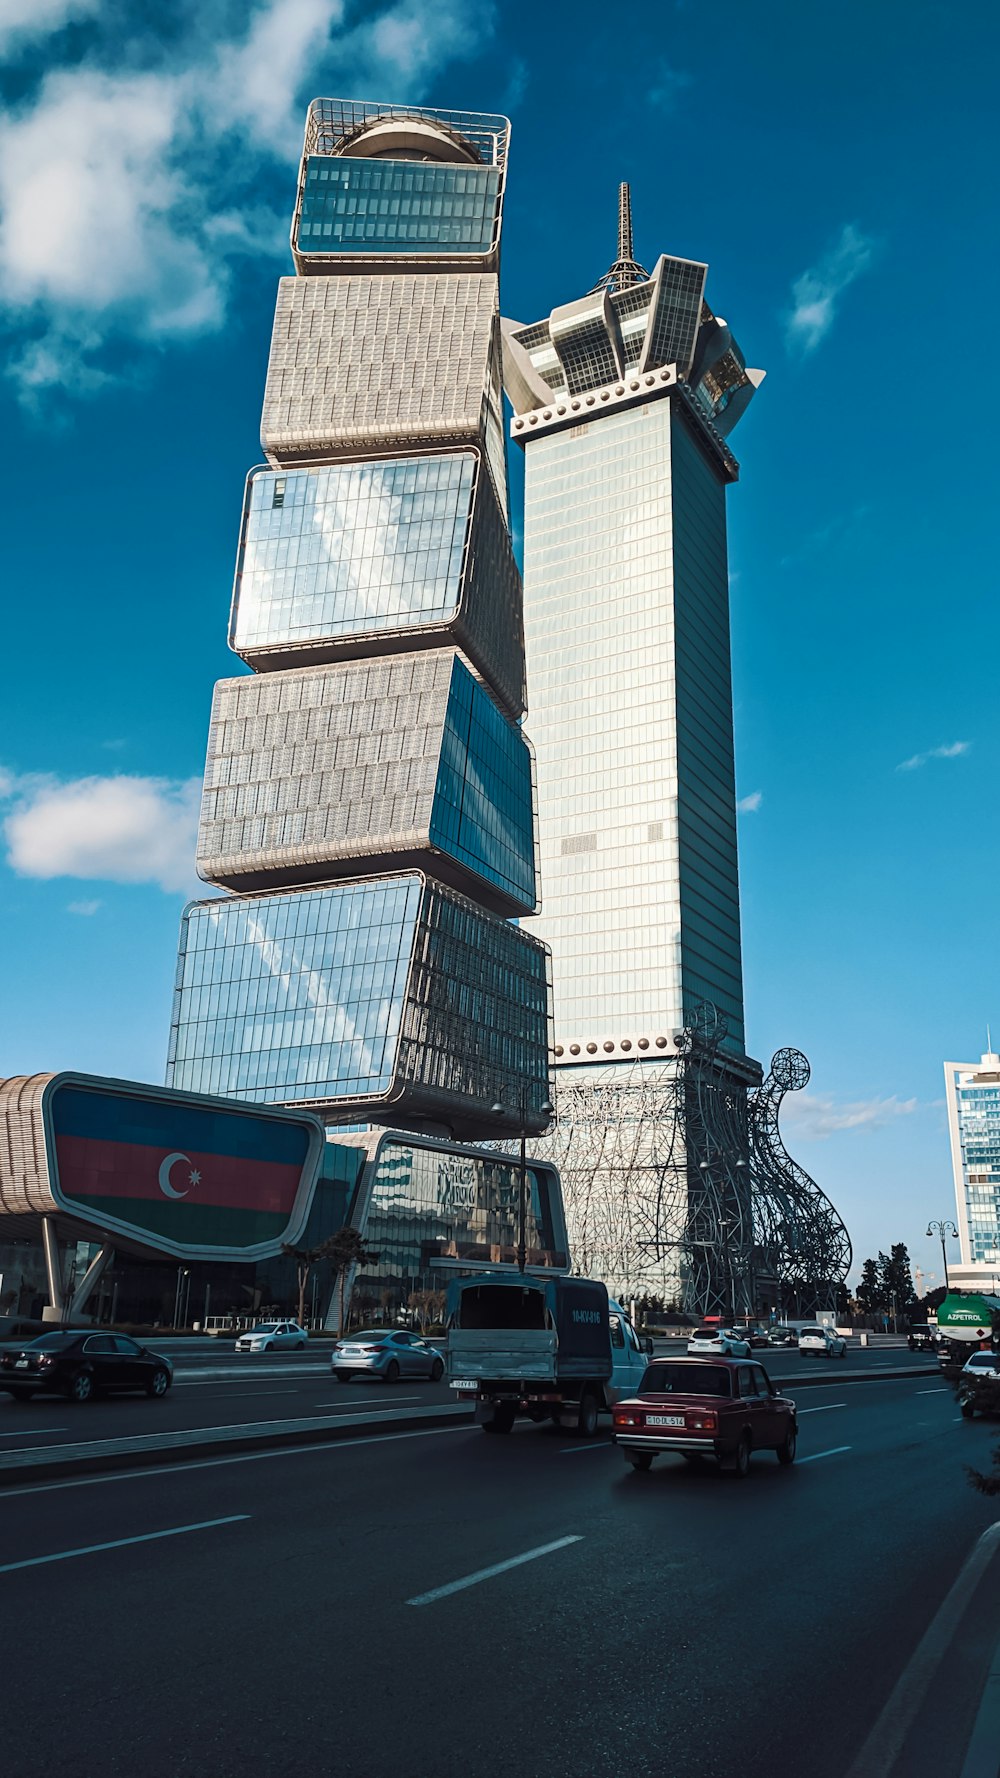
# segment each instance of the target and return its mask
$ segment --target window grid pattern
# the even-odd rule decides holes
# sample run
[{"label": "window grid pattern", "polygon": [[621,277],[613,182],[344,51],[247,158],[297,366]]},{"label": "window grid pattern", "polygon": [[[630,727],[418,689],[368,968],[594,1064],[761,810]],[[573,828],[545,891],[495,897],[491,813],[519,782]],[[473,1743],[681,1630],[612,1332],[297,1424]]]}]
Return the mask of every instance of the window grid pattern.
[{"label": "window grid pattern", "polygon": [[547,1093],[549,1040],[548,957],[544,946],[530,935],[414,872],[368,881],[190,904],[183,918],[168,1067],[168,1085],[264,1102],[306,1103],[343,1111],[390,1104],[401,1114],[469,1116],[479,1125],[504,1092],[525,1090],[529,1106],[540,1106]]},{"label": "window grid pattern", "polygon": [[654,292],[654,284],[647,283],[611,295],[611,305],[618,319],[622,342],[623,370],[627,371],[637,365],[641,356],[647,328],[650,307]]},{"label": "window grid pattern", "polygon": [[337,276],[280,279],[263,407],[261,439],[274,466],[362,453],[370,448],[442,442],[478,444],[482,433],[484,400],[495,406],[492,377],[497,310],[497,277],[492,273],[347,275]]},{"label": "window grid pattern", "polygon": [[375,1097],[389,1091],[421,896],[420,877],[413,875],[322,890],[204,902],[188,906],[183,921],[168,1066],[169,1086],[263,1102],[318,1102]]},{"label": "window grid pattern", "polygon": [[[458,1269],[515,1262],[518,1233],[519,1168],[515,1160],[431,1150],[404,1142],[384,1142],[379,1153],[365,1228],[366,1243],[379,1254],[378,1261],[359,1272],[355,1287],[355,1301],[370,1292],[377,1302],[384,1290],[393,1290],[404,1303],[411,1291],[442,1289]],[[526,1243],[529,1264],[568,1265],[556,1175],[548,1166],[532,1166],[527,1173]]]},{"label": "window grid pattern", "polygon": [[258,670],[332,660],[366,642],[376,654],[402,635],[431,647],[451,638],[460,644],[514,716],[523,712],[523,644],[520,579],[506,522],[489,475],[481,474],[478,453],[456,453],[367,461],[280,472],[255,470],[248,479],[230,628],[230,646]]},{"label": "window grid pattern", "polygon": [[532,912],[536,904],[534,849],[533,794],[530,752],[521,732],[506,720],[468,671],[456,659],[443,731],[429,840],[509,894],[516,895],[520,911]]},{"label": "window grid pattern", "polygon": [[573,316],[554,316],[549,320],[552,342],[563,368],[567,389],[570,394],[578,394],[616,381],[620,373],[613,342],[608,330],[604,293],[588,307],[581,309]]},{"label": "window grid pattern", "polygon": [[[242,654],[264,647],[447,622],[456,613],[461,593],[461,572],[476,469],[474,452],[338,465],[283,473],[257,471],[250,477],[234,607],[233,645]],[[284,491],[280,505],[275,492],[280,482]]]},{"label": "window grid pattern", "polygon": [[414,254],[439,252],[486,255],[495,246],[499,217],[500,174],[496,168],[323,156],[307,156],[295,246],[301,254]]},{"label": "window grid pattern", "polygon": [[686,376],[691,366],[700,321],[707,265],[662,256],[654,276],[655,293],[642,363],[642,369],[650,369],[676,363],[681,376]]},{"label": "window grid pattern", "polygon": [[274,879],[314,880],[356,869],[359,860],[438,849],[450,858],[471,893],[489,883],[504,912],[523,913],[535,907],[530,755],[521,731],[502,715],[451,648],[219,682],[215,691],[198,842],[198,868],[204,879],[240,889],[269,887]]},{"label": "window grid pattern", "polygon": [[1000,1265],[1000,1078],[976,1080],[979,1069],[959,1070],[948,1083],[956,1103],[962,1176],[960,1188],[965,1200],[965,1218],[968,1239],[963,1241],[963,1262]]},{"label": "window grid pattern", "polygon": [[[732,741],[717,705],[720,677],[729,674],[728,633],[723,634],[717,563],[725,556],[724,507],[697,485],[699,504],[676,561],[677,535],[688,522],[681,507],[693,497],[672,451],[672,396],[594,419],[579,428],[527,442],[525,513],[526,646],[538,791],[542,912],[526,924],[552,947],[557,1038],[600,1039],[681,1028],[695,986],[730,1011],[740,1048],[743,1015],[737,994],[738,930],[733,934],[730,878],[717,886],[703,869],[700,834],[704,808],[711,812],[711,844],[736,874],[732,827]],[[700,722],[712,757],[696,772]],[[678,686],[682,654],[685,674],[694,675],[689,698]],[[697,718],[698,699],[710,698],[710,713]]]}]

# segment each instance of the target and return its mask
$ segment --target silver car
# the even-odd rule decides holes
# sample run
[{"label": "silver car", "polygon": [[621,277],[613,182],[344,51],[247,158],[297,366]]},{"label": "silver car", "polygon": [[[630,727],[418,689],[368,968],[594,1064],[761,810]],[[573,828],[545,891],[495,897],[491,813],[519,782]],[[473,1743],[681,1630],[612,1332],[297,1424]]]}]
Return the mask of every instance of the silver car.
[{"label": "silver car", "polygon": [[418,1377],[438,1382],[444,1374],[444,1357],[440,1350],[418,1335],[403,1330],[380,1330],[376,1329],[338,1340],[333,1351],[331,1365],[333,1374],[339,1382],[346,1383],[356,1376],[378,1378],[393,1384],[402,1377]]}]

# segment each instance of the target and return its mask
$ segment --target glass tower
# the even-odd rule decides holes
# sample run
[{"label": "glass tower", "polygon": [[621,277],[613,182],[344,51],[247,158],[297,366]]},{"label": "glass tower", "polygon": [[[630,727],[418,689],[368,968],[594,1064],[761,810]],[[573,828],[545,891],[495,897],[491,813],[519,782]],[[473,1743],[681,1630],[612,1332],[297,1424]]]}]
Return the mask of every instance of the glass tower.
[{"label": "glass tower", "polygon": [[198,874],[228,894],[190,904],[183,917],[167,1083],[190,1090],[316,1108],[333,1124],[379,1122],[469,1138],[510,1131],[513,1111],[531,1134],[545,1129],[550,1039],[547,945],[512,921],[537,909],[532,755],[524,731],[522,592],[508,527],[497,266],[509,128],[506,118],[321,100],[309,107],[291,239],[295,275],[280,279],[260,430],[267,463],[248,475],[231,612],[230,645],[250,670],[215,686],[198,844]]},{"label": "glass tower", "polygon": [[[543,910],[524,924],[552,946],[559,1123],[557,1142],[574,1253],[631,1287],[647,1282],[684,1294],[682,1249],[699,1171],[720,1175],[723,1187],[717,1221],[748,1254],[752,1240],[746,1190],[745,1096],[762,1076],[744,1048],[725,500],[739,470],[726,439],[764,374],[747,369],[730,329],[704,301],[706,265],[662,255],[650,276],[633,258],[627,187],[621,188],[619,259],[594,290],[531,325],[503,322],[505,386],[514,409],[511,436],[525,448],[525,632],[538,786]],[[714,1077],[727,1108],[715,1137],[705,1121],[701,1149],[663,1129],[656,1103],[680,1105],[672,1083],[693,1038],[707,1028],[718,1059]],[[647,1240],[651,1209],[643,1197],[660,1197],[656,1241]],[[625,1202],[629,1178],[640,1180],[632,1209]],[[642,1256],[653,1245],[659,1257],[651,1267]]]},{"label": "glass tower", "polygon": [[962,1270],[959,1281],[967,1287],[976,1285],[993,1290],[1000,1276],[1000,1056],[990,1051],[982,1056],[980,1064],[945,1062],[945,1080]]}]

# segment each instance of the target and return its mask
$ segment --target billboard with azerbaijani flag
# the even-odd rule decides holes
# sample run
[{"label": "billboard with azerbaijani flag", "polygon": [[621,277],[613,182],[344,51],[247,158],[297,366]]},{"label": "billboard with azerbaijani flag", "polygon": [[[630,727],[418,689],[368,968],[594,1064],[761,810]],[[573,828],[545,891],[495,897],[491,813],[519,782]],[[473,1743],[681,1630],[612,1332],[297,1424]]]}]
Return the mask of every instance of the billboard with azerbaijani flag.
[{"label": "billboard with azerbaijani flag", "polygon": [[97,1226],[108,1239],[123,1238],[143,1247],[185,1258],[249,1260],[277,1255],[283,1242],[293,1242],[305,1227],[324,1151],[324,1127],[312,1113],[249,1105],[134,1083],[64,1074],[49,1077],[36,1103],[42,1119],[49,1200],[47,1209]]}]

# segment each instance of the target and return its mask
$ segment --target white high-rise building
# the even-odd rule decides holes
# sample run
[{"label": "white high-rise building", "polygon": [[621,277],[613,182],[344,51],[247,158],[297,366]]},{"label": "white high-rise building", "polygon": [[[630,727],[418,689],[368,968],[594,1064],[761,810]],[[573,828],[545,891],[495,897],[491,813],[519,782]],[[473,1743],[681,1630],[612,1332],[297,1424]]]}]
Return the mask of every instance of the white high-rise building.
[{"label": "white high-rise building", "polygon": [[977,1063],[945,1062],[944,1072],[961,1260],[960,1266],[949,1266],[950,1284],[961,1289],[1000,1292],[1000,1056],[989,1050]]}]

